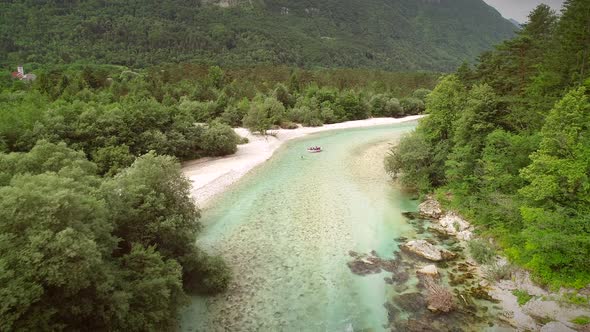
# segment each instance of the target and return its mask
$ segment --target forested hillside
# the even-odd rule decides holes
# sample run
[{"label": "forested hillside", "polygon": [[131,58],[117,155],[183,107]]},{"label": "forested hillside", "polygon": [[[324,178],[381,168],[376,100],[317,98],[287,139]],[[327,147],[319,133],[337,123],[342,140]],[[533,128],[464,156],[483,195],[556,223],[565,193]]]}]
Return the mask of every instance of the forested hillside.
[{"label": "forested hillside", "polygon": [[473,60],[477,54],[498,42],[513,36],[514,26],[481,0],[369,0],[365,1],[333,0],[292,1],[282,0],[248,1],[208,1],[204,3],[198,0],[134,1],[130,0],[26,1],[3,1],[0,5],[0,65],[23,63],[58,64],[80,61],[141,67],[169,62],[195,62],[225,66],[236,66],[256,64],[279,64],[302,67],[370,67],[389,70],[417,70],[446,71],[453,70],[464,60]]},{"label": "forested hillside", "polygon": [[405,138],[387,160],[387,167],[394,176],[400,176],[404,184],[423,193],[436,191],[439,198],[449,206],[458,209],[480,225],[485,235],[493,236],[510,260],[531,270],[537,279],[552,286],[584,287],[590,283],[590,100],[590,2],[583,0],[567,0],[560,17],[547,6],[541,5],[530,14],[530,20],[514,38],[481,55],[474,69],[465,64],[454,74],[443,78],[427,99],[428,118],[421,122],[415,133]]}]

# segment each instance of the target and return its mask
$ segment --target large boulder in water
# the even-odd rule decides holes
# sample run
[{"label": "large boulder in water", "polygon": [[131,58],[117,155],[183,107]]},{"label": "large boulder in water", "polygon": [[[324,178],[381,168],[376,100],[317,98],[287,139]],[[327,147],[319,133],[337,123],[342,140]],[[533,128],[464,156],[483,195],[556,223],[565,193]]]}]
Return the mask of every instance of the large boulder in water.
[{"label": "large boulder in water", "polygon": [[401,249],[415,254],[426,259],[433,261],[439,261],[451,259],[455,258],[456,254],[444,249],[436,247],[425,240],[412,240],[400,246]]},{"label": "large boulder in water", "polygon": [[433,277],[438,276],[438,270],[436,266],[432,264],[430,265],[428,265],[416,271],[417,274],[419,274],[431,276]]},{"label": "large boulder in water", "polygon": [[424,217],[436,219],[440,218],[442,215],[442,209],[439,202],[430,196],[428,196],[425,201],[424,201],[419,205],[418,210],[419,208],[419,213]]}]

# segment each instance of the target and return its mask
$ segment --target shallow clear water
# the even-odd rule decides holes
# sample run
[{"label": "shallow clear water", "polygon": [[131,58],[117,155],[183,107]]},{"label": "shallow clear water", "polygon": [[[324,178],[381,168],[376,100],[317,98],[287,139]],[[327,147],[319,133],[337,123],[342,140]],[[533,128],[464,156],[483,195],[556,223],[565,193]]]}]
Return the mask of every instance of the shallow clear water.
[{"label": "shallow clear water", "polygon": [[[274,331],[354,331],[362,330],[381,331],[387,323],[387,313],[383,305],[391,295],[391,288],[386,285],[382,274],[360,277],[352,274],[346,264],[350,259],[348,251],[367,252],[375,249],[382,258],[389,258],[398,250],[394,238],[413,235],[413,229],[402,216],[400,212],[416,209],[416,203],[405,196],[391,184],[383,168],[383,159],[391,143],[415,127],[415,122],[398,125],[326,132],[287,143],[266,163],[248,175],[215,201],[203,214],[204,230],[198,240],[199,246],[212,253],[222,255],[233,269],[234,279],[228,292],[212,298],[194,297],[181,318],[181,330],[186,331],[251,330]],[[306,153],[305,148],[311,145],[321,145],[325,151],[317,154]]]}]

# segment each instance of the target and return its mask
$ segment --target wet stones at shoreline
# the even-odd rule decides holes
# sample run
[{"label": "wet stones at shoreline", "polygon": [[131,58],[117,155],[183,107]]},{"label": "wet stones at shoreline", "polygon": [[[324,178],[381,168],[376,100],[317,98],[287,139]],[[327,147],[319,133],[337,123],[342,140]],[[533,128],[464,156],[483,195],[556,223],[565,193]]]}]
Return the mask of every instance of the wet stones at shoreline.
[{"label": "wet stones at shoreline", "polygon": [[375,251],[371,251],[370,255],[362,254],[353,251],[349,251],[349,256],[355,259],[347,263],[347,267],[348,266],[352,273],[363,276],[366,275],[379,273],[383,271],[392,272],[397,272],[400,264],[399,256],[395,259],[383,259],[379,257]]},{"label": "wet stones at shoreline", "polygon": [[428,260],[436,262],[447,260],[451,260],[457,257],[457,254],[445,249],[437,247],[426,240],[412,240],[400,245],[400,248],[405,251],[411,253]]},{"label": "wet stones at shoreline", "polygon": [[427,218],[437,219],[441,217],[443,212],[440,203],[431,196],[427,196],[427,198],[418,206],[419,214],[424,217]]}]

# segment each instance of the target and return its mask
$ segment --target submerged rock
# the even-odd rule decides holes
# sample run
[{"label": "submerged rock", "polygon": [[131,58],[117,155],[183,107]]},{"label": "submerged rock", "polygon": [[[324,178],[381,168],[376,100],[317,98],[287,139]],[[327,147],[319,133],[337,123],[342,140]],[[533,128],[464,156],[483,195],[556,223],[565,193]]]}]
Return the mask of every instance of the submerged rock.
[{"label": "submerged rock", "polygon": [[381,272],[381,269],[378,264],[375,263],[366,259],[362,258],[354,261],[348,262],[347,265],[351,271],[355,274],[360,275],[364,275],[373,274]]},{"label": "submerged rock", "polygon": [[402,215],[408,219],[410,220],[414,220],[422,218],[422,215],[418,212],[402,212]]},{"label": "submerged rock", "polygon": [[426,305],[426,301],[423,295],[417,291],[413,293],[408,293],[402,294],[394,298],[394,302],[403,310],[407,312],[418,312],[424,309]]},{"label": "submerged rock", "polygon": [[426,259],[433,261],[439,261],[452,259],[456,257],[456,254],[444,249],[436,247],[425,240],[412,240],[400,246],[400,248],[404,250],[415,254]]},{"label": "submerged rock", "polygon": [[432,264],[430,265],[428,265],[416,271],[416,273],[425,275],[434,276],[438,276],[438,270],[436,266]]},{"label": "submerged rock", "polygon": [[383,270],[390,272],[397,272],[399,263],[398,260],[389,260],[378,257],[376,252],[372,250],[370,256],[364,254],[360,254],[350,250],[349,255],[355,259],[352,261],[347,263],[347,265],[351,271],[355,274],[364,276],[365,275],[379,273]]},{"label": "submerged rock", "polygon": [[419,213],[424,217],[437,219],[441,217],[442,215],[442,209],[439,202],[432,197],[433,196],[428,196],[425,201],[420,204],[418,208],[419,209]]}]

